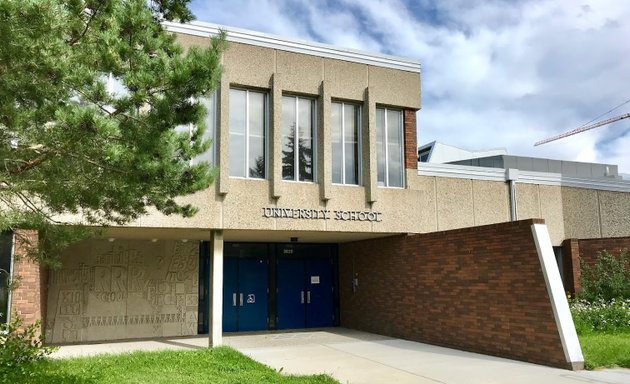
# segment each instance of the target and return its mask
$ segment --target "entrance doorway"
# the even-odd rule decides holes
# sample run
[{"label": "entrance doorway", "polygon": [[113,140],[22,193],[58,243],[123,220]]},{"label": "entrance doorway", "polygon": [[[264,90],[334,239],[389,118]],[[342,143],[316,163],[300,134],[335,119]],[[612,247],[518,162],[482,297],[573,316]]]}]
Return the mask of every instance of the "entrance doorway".
[{"label": "entrance doorway", "polygon": [[266,252],[267,247],[263,246],[247,244],[239,247],[232,247],[224,261],[223,318],[223,332],[251,331],[264,330],[268,329],[268,284],[269,262]]},{"label": "entrance doorway", "polygon": [[[224,244],[223,293],[223,332],[229,332],[330,327],[339,325],[339,307],[337,259],[337,246],[329,244],[226,243]],[[208,333],[210,300],[210,247],[204,242],[200,248],[199,333]]]},{"label": "entrance doorway", "polygon": [[334,308],[333,299],[334,287],[332,283],[333,271],[333,258],[278,258],[277,263],[277,329],[315,328],[334,326]]}]

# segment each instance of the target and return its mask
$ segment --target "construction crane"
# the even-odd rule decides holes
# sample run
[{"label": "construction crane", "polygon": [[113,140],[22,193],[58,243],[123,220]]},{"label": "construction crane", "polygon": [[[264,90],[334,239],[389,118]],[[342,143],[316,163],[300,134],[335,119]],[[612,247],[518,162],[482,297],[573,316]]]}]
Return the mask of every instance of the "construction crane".
[{"label": "construction crane", "polygon": [[546,143],[570,136],[608,124],[621,120],[628,118],[630,118],[630,113],[625,114],[611,118],[575,129],[543,140],[536,142],[533,146],[538,146]]}]

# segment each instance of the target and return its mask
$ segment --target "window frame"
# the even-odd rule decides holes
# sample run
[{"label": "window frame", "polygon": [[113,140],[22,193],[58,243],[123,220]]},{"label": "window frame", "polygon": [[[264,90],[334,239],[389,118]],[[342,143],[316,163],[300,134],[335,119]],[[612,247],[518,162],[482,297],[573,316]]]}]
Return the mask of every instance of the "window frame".
[{"label": "window frame", "polygon": [[[245,176],[236,176],[231,174],[233,164],[228,163],[228,176],[232,178],[252,180],[268,180],[269,176],[269,91],[264,89],[260,89],[235,86],[230,86],[228,93],[232,91],[242,91],[246,93],[245,104],[245,135],[244,172]],[[263,177],[254,177],[250,176],[250,170],[249,166],[250,156],[250,126],[249,122],[250,108],[250,100],[249,96],[250,92],[261,94],[263,97],[263,147],[264,173]],[[228,112],[228,124],[227,131],[228,135],[228,151],[232,151],[230,143],[232,134],[230,124],[231,117]],[[231,110],[228,105],[228,111]],[[231,153],[228,158],[232,155]]]},{"label": "window frame", "polygon": [[[333,185],[354,186],[361,186],[363,182],[362,157],[363,157],[362,148],[363,127],[362,110],[362,105],[358,103],[348,102],[340,100],[331,100],[331,110],[332,108],[332,104],[339,104],[341,111],[340,119],[341,123],[341,156],[342,160],[341,169],[342,173],[341,177],[342,181],[339,183],[331,180]],[[346,182],[346,161],[345,122],[345,105],[350,105],[356,108],[355,113],[355,122],[357,129],[357,183],[350,183]],[[332,131],[334,128],[331,122],[331,138],[332,136]],[[332,157],[332,150],[331,152],[331,159]]]},{"label": "window frame", "polygon": [[[295,99],[295,119],[296,123],[295,132],[295,139],[297,143],[299,139],[299,102],[301,99],[311,101],[311,129],[312,135],[311,139],[312,143],[312,180],[300,180],[299,168],[299,145],[296,147],[294,143],[294,163],[293,167],[294,171],[293,179],[285,179],[282,170],[282,181],[298,183],[317,183],[317,162],[318,158],[317,154],[318,142],[317,138],[318,128],[318,122],[317,113],[318,111],[317,98],[315,97],[304,96],[295,94],[288,93],[286,94],[282,94],[282,99],[287,98],[291,98]],[[284,147],[284,125],[281,118],[281,147]]]},{"label": "window frame", "polygon": [[[378,180],[378,166],[379,168],[378,149],[377,151],[377,187],[404,189],[406,185],[404,155],[405,157],[404,125],[404,117],[403,110],[399,108],[392,108],[384,106],[376,106],[376,128],[377,146],[378,144],[378,131],[379,127],[378,114],[378,110],[384,110],[384,128],[383,136],[384,152],[385,170],[384,174],[386,179],[382,182]],[[400,166],[401,186],[391,186],[389,180],[389,149],[388,134],[389,130],[387,113],[390,112],[395,112],[400,114],[400,124],[398,128],[401,140],[400,145],[400,159],[401,168]]]}]

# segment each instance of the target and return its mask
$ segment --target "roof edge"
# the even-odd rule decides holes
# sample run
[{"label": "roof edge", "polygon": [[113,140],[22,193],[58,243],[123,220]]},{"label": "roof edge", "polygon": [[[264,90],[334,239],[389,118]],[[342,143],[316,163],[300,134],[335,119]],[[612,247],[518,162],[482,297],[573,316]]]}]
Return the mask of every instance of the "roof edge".
[{"label": "roof edge", "polygon": [[171,22],[162,22],[167,31],[197,36],[206,37],[215,35],[221,30],[226,32],[228,41],[259,46],[293,52],[377,66],[402,70],[416,73],[420,73],[420,61],[412,59],[382,54],[375,54],[347,48],[342,48],[331,45],[281,37],[274,35],[238,28],[223,26],[206,22],[194,21],[186,24]]}]

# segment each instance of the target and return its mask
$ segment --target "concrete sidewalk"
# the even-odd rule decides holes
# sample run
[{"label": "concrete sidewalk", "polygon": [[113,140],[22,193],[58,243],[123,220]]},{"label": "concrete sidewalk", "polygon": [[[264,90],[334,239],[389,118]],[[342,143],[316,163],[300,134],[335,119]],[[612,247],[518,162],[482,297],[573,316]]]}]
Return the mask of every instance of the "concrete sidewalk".
[{"label": "concrete sidewalk", "polygon": [[[445,383],[452,384],[485,383],[513,383],[560,384],[581,383],[630,384],[630,369],[611,369],[599,371],[581,371],[575,372],[445,348],[340,328],[322,330],[293,332],[228,335],[224,336],[225,343],[258,361],[289,374],[303,374],[328,373],[343,383]],[[63,346],[55,353],[55,357],[64,357],[105,353],[119,353],[137,350],[184,349],[197,349],[207,347],[207,337],[192,337],[84,345]]]}]

